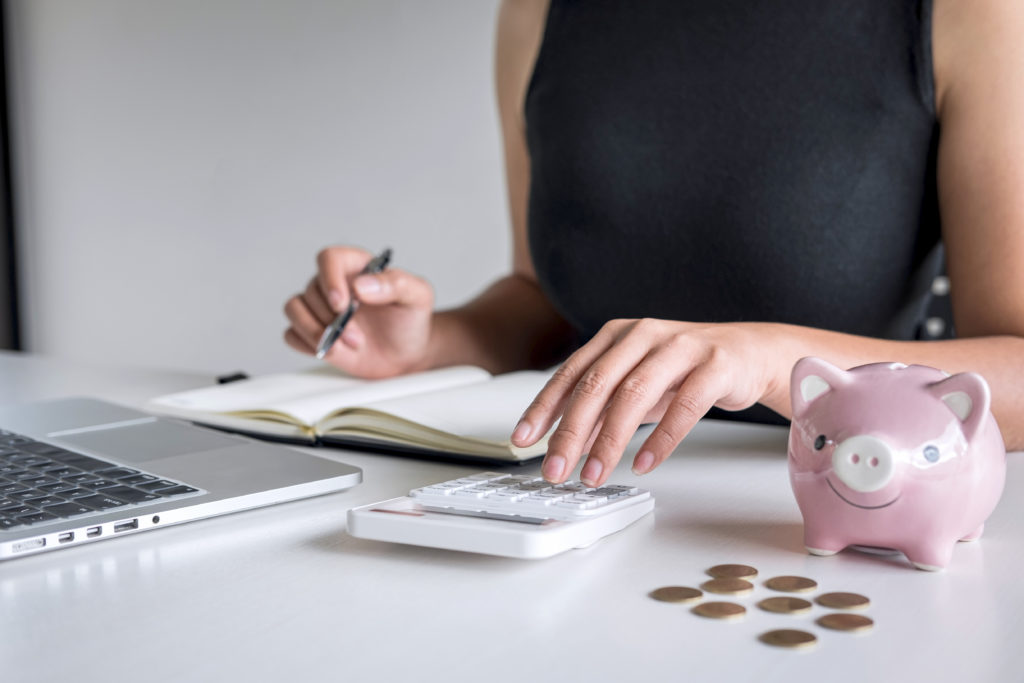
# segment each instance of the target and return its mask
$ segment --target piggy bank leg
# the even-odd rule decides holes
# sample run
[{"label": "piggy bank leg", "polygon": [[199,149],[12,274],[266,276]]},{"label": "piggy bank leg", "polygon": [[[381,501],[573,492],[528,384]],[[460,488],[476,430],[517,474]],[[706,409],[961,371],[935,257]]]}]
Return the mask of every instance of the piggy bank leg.
[{"label": "piggy bank leg", "polygon": [[976,540],[981,537],[984,528],[984,524],[982,524],[974,531],[960,539],[960,541],[965,542],[972,541]]},{"label": "piggy bank leg", "polygon": [[954,542],[937,541],[913,546],[903,550],[908,559],[917,569],[928,571],[939,571],[945,568],[951,560]]},{"label": "piggy bank leg", "polygon": [[848,545],[844,542],[837,540],[835,536],[813,527],[813,526],[805,524],[805,530],[804,539],[805,547],[810,554],[818,556],[828,556],[833,555],[844,549]]}]

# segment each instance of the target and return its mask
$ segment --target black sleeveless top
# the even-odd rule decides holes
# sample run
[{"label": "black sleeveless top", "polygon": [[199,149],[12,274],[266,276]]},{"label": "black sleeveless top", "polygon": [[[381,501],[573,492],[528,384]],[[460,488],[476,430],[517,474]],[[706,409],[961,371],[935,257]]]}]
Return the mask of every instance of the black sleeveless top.
[{"label": "black sleeveless top", "polygon": [[931,65],[931,0],[553,0],[524,106],[531,175],[528,213],[530,250],[540,283],[554,304],[585,341],[608,319],[646,317],[709,322],[754,321],[782,322],[892,339],[915,339],[940,258],[936,174],[937,133]]}]

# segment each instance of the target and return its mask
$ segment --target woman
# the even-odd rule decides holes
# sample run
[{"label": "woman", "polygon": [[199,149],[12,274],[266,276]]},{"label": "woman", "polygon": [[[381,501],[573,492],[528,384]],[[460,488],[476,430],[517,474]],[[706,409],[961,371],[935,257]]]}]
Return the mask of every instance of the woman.
[{"label": "woman", "polygon": [[[324,327],[353,295],[364,304],[326,360],[357,376],[380,377],[457,363],[474,363],[495,372],[551,365],[575,349],[523,415],[511,438],[518,446],[533,443],[561,416],[541,469],[549,481],[563,481],[587,452],[581,480],[595,486],[606,481],[639,424],[658,421],[633,460],[633,471],[646,474],[667,457],[700,418],[714,407],[732,412],[759,406],[789,417],[789,372],[797,359],[814,354],[844,368],[881,360],[980,372],[991,384],[995,412],[1009,449],[1024,449],[1024,268],[1024,95],[1024,4],[996,0],[674,1],[627,3],[605,0],[505,0],[499,15],[496,70],[514,243],[513,271],[462,308],[434,313],[430,285],[401,270],[358,276],[370,254],[343,246],[323,250],[308,288],[286,304],[288,344],[311,354]],[[957,340],[915,341],[916,331],[938,261],[940,235],[949,274]]]}]

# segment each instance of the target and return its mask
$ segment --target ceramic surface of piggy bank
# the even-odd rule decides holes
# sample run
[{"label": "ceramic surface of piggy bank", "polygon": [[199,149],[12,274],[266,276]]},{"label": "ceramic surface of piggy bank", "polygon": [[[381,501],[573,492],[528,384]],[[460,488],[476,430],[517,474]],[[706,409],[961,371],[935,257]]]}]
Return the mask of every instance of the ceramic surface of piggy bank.
[{"label": "ceramic surface of piggy bank", "polygon": [[831,555],[853,544],[901,551],[920,569],[937,570],[947,566],[956,542],[978,539],[1003,490],[1006,465],[1005,445],[990,409],[990,391],[984,379],[971,372],[951,376],[930,367],[892,363],[871,364],[845,371],[817,358],[803,358],[794,367],[790,384],[793,413],[788,450],[790,480],[804,520],[806,548],[815,555]]}]

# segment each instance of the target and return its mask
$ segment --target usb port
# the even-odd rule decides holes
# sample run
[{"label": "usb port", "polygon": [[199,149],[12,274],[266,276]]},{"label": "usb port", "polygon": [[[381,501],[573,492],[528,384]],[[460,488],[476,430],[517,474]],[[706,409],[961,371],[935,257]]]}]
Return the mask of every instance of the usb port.
[{"label": "usb port", "polygon": [[117,533],[137,529],[139,525],[138,519],[134,519],[129,521],[118,523],[114,525],[114,532]]},{"label": "usb port", "polygon": [[75,536],[74,532],[67,532],[59,534],[58,539],[59,543],[67,543],[73,541]]},{"label": "usb port", "polygon": [[87,529],[86,534],[87,537],[91,538],[100,536],[102,532],[102,528],[98,526]]}]

